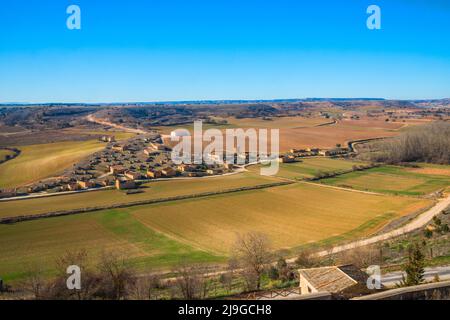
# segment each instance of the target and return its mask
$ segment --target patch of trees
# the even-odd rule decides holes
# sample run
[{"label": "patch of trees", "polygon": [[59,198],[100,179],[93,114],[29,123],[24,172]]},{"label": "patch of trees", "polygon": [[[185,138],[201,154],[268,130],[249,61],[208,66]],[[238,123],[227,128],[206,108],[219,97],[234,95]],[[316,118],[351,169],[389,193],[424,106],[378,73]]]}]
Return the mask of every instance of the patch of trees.
[{"label": "patch of trees", "polygon": [[308,178],[304,180],[312,181],[315,181],[328,178],[332,178],[341,175],[357,171],[362,171],[377,167],[379,166],[379,164],[371,163],[372,164],[364,165],[353,165],[351,169],[347,170],[337,171],[324,171],[320,170],[316,172],[312,178]]},{"label": "patch of trees", "polygon": [[404,162],[424,162],[440,164],[450,164],[450,122],[436,122],[431,124],[415,128],[395,138],[381,142],[379,146],[380,151],[371,156],[373,161],[384,162],[394,164],[398,164]]}]

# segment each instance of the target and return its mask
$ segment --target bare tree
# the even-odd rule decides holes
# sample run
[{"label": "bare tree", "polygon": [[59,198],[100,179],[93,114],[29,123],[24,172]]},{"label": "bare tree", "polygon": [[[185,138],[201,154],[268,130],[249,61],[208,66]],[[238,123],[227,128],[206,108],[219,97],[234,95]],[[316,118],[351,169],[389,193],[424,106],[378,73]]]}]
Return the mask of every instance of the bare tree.
[{"label": "bare tree", "polygon": [[406,132],[395,138],[386,140],[373,146],[376,152],[372,153],[373,160],[391,163],[410,162],[418,162],[418,161],[435,163],[450,164],[450,123],[441,121],[427,125],[414,128]]},{"label": "bare tree", "polygon": [[238,236],[233,248],[233,255],[237,260],[245,271],[244,274],[247,279],[246,280],[248,284],[255,282],[256,289],[259,290],[261,286],[261,277],[266,267],[270,262],[271,257],[270,242],[267,236],[261,233],[251,232],[246,234]]},{"label": "bare tree", "polygon": [[318,264],[318,258],[314,256],[313,252],[307,249],[303,249],[298,255],[296,261],[295,259],[295,264],[300,268],[308,268],[313,267]]},{"label": "bare tree", "polygon": [[28,294],[32,295],[34,299],[38,300],[42,299],[46,299],[47,291],[47,283],[45,279],[44,272],[40,264],[36,263],[32,263],[25,267],[26,276],[19,286]]},{"label": "bare tree", "polygon": [[352,264],[359,268],[365,268],[371,265],[380,263],[380,250],[374,247],[360,247],[345,251],[339,254],[338,261],[341,264]]},{"label": "bare tree", "polygon": [[162,287],[161,279],[160,275],[156,274],[148,275],[136,278],[132,283],[130,290],[130,295],[132,299],[141,300],[157,300],[159,296],[158,293],[158,289]]},{"label": "bare tree", "polygon": [[238,269],[238,261],[237,261],[233,258],[231,258],[228,262],[228,264],[225,272],[221,275],[219,279],[221,283],[226,289],[228,293],[232,293],[231,292],[233,288],[233,282],[235,278],[235,274],[237,269]]},{"label": "bare tree", "polygon": [[100,279],[99,288],[97,292],[97,296],[107,299],[120,300],[126,298],[129,288],[135,279],[134,273],[126,261],[125,257],[116,253],[102,253],[98,267],[98,270],[100,274]]},{"label": "bare tree", "polygon": [[[60,257],[57,258],[55,262],[57,273],[57,278],[50,282],[51,289],[49,293],[53,298],[60,299],[69,299],[86,300],[94,298],[98,286],[100,281],[100,277],[88,263],[88,255],[86,249],[80,249],[82,250],[69,251]],[[81,289],[68,290],[66,282],[68,276],[66,272],[68,267],[74,265],[80,267],[81,271],[81,276],[82,282]]]},{"label": "bare tree", "polygon": [[175,270],[177,276],[175,280],[175,285],[178,289],[183,299],[189,300],[198,299],[202,299],[206,298],[209,288],[209,280],[207,276],[207,271],[204,266],[198,265],[189,265],[184,261],[179,264]]}]

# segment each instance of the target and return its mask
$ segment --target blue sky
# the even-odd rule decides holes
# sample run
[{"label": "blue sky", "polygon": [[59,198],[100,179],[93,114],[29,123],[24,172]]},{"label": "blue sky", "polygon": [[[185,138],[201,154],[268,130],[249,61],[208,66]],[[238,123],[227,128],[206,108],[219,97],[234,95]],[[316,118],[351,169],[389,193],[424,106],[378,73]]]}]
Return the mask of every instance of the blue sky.
[{"label": "blue sky", "polygon": [[[0,0],[0,102],[91,102],[158,101],[216,99],[256,99],[322,97],[378,97],[402,99],[435,98],[450,97],[450,1],[442,0],[370,0],[312,1],[290,0],[133,0],[126,1],[98,0]],[[380,5],[382,12],[382,29],[370,31],[366,26],[366,9],[371,4]],[[73,3],[81,7],[82,30],[68,30],[66,26],[66,8]]]}]

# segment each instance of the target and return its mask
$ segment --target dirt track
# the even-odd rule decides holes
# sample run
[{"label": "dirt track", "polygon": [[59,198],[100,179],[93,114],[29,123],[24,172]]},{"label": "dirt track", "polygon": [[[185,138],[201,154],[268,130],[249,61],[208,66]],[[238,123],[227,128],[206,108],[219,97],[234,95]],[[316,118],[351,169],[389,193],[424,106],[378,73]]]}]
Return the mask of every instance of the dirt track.
[{"label": "dirt track", "polygon": [[91,122],[107,126],[113,127],[120,130],[131,133],[142,134],[144,134],[149,133],[145,131],[140,129],[136,129],[130,128],[117,124],[110,122],[107,121],[103,119],[99,119],[95,117],[91,114],[86,117],[87,120]]},{"label": "dirt track", "polygon": [[404,234],[408,233],[425,226],[425,225],[443,210],[449,206],[450,206],[450,195],[440,201],[434,206],[418,216],[413,220],[402,227],[393,230],[382,234],[365,239],[359,240],[343,245],[336,246],[329,250],[320,251],[316,253],[317,256],[322,257],[327,255],[336,253],[372,244],[381,241],[397,237]]}]

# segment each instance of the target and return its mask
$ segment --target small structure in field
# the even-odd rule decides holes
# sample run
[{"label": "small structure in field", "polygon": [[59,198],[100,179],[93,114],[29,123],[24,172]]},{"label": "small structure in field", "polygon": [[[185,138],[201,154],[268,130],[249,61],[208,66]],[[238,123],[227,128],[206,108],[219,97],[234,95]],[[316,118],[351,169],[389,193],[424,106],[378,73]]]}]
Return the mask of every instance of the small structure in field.
[{"label": "small structure in field", "polygon": [[100,140],[104,142],[114,142],[116,141],[115,136],[102,136]]},{"label": "small structure in field", "polygon": [[173,131],[170,133],[171,138],[183,137],[187,137],[191,136],[190,132],[186,130],[182,129],[178,129]]},{"label": "small structure in field", "polygon": [[296,162],[296,160],[295,156],[289,155],[287,156],[280,156],[278,159],[279,162],[284,163],[291,163]]}]

